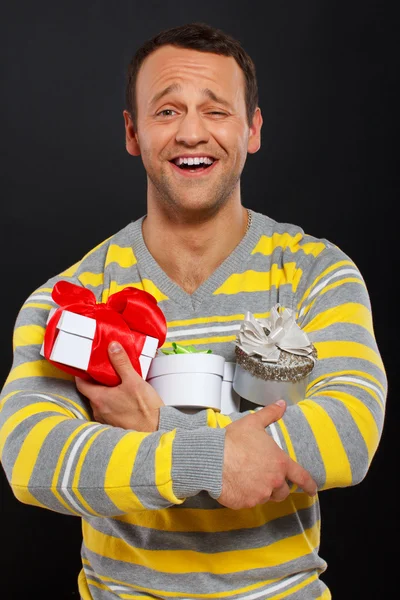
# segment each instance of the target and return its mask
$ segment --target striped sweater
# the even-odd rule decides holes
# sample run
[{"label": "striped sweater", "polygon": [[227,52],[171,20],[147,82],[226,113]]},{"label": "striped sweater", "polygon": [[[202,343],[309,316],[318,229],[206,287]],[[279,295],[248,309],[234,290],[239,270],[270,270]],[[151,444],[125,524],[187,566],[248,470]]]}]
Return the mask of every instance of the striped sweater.
[{"label": "striped sweater", "polygon": [[306,234],[297,226],[279,223],[254,211],[251,227],[234,251],[191,296],[163,273],[144,243],[141,226],[143,218],[135,221],[89,252],[83,259],[36,290],[21,308],[14,329],[14,363],[2,390],[0,420],[0,459],[16,498],[22,502],[81,517],[83,530],[82,569],[77,580],[82,600],[223,598],[228,600],[327,599],[332,596],[320,577],[327,565],[319,555],[320,519],[318,495],[312,498],[294,489],[285,501],[234,511],[217,503],[221,491],[225,427],[245,413],[220,414],[208,409],[189,416],[172,407],[161,407],[159,430],[150,434],[94,423],[88,401],[77,391],[73,378],[45,361],[40,354],[46,320],[52,306],[51,289],[61,278],[91,289],[99,302],[128,285],[149,291],[156,298],[167,319],[168,331],[165,348],[175,342],[213,350],[231,362],[234,358],[234,339],[247,310],[257,317],[268,317],[272,306],[278,303],[295,311],[298,322],[317,349],[319,359],[312,371],[304,400],[288,407],[282,419],[266,428],[281,448],[311,473],[320,490],[355,485],[365,477],[381,436],[386,395],[386,376],[374,335],[369,297],[362,276],[352,260],[332,243]]}]

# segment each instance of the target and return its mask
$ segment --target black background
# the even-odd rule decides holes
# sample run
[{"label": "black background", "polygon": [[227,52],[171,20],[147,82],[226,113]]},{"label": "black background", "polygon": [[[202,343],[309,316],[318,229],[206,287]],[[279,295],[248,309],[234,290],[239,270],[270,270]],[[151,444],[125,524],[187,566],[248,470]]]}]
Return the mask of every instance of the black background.
[{"label": "black background", "polygon": [[[398,454],[395,440],[399,415],[394,384],[394,344],[398,257],[395,201],[398,190],[395,87],[398,82],[398,32],[391,4],[383,2],[284,1],[235,4],[231,2],[111,2],[103,0],[96,2],[9,2],[2,8],[1,29],[3,88],[1,98],[1,283],[1,381],[5,380],[12,363],[11,335],[16,315],[25,298],[44,281],[79,260],[88,250],[146,212],[146,177],[140,158],[132,158],[125,150],[123,121],[125,69],[136,48],[160,30],[197,20],[216,26],[239,39],[256,64],[264,122],[260,152],[248,158],[242,178],[242,203],[277,220],[296,223],[308,233],[330,239],[354,259],[366,280],[372,303],[376,335],[389,379],[388,407],[382,441],[365,480],[358,487],[321,492],[322,542],[320,554],[329,564],[323,577],[336,600],[393,598],[385,579],[395,578],[394,559],[388,545],[392,536],[398,537],[398,519],[393,486],[397,477]],[[18,503],[1,471],[1,599],[19,599],[37,596],[43,599],[78,598],[76,579],[80,566],[80,520]]]}]

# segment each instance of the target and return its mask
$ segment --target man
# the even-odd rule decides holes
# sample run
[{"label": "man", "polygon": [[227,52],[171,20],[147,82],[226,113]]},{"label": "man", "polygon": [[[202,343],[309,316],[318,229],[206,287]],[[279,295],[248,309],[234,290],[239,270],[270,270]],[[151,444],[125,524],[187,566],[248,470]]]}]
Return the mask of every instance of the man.
[{"label": "man", "polygon": [[[350,258],[329,242],[307,235],[296,225],[280,224],[241,205],[240,178],[247,156],[259,150],[262,121],[254,65],[236,40],[204,24],[191,24],[163,32],[139,49],[129,67],[125,119],[127,152],[142,159],[148,177],[147,215],[124,228],[87,254],[81,261],[36,290],[22,307],[15,328],[15,361],[2,393],[0,444],[2,463],[16,497],[21,501],[83,518],[82,570],[78,582],[82,599],[173,598],[291,599],[330,598],[330,592],[319,578],[327,564],[318,555],[320,532],[317,490],[354,485],[366,476],[382,431],[386,393],[385,373],[374,336],[368,294],[360,273]],[[123,348],[111,343],[108,354],[123,383],[111,388],[73,378],[50,365],[39,354],[54,284],[61,279],[92,289],[100,302],[130,284],[154,294],[168,321],[167,348],[173,341],[205,347],[234,361],[234,339],[246,311],[265,318],[276,303],[295,310],[298,322],[319,351],[304,401],[288,408],[282,402],[253,412],[222,415],[208,409],[189,416],[163,404],[154,389],[134,371]]]}]

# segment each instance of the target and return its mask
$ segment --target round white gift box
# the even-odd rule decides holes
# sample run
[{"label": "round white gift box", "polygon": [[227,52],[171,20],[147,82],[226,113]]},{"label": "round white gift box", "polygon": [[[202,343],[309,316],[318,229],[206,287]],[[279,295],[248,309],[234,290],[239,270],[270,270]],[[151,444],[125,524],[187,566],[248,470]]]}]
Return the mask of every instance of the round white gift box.
[{"label": "round white gift box", "polygon": [[233,382],[236,364],[235,362],[230,362],[226,361],[224,367],[224,373],[222,385],[221,400],[221,413],[227,415],[233,412],[240,412],[240,397],[233,388]]},{"label": "round white gift box", "polygon": [[156,356],[152,361],[148,375],[147,380],[158,393],[165,405],[177,407],[204,408],[212,408],[217,411],[221,410],[221,397],[225,358],[219,355],[213,354],[190,353],[160,356]]},{"label": "round white gift box", "polygon": [[297,383],[271,380],[266,380],[254,376],[238,364],[236,364],[235,374],[233,381],[233,388],[241,397],[255,404],[266,406],[267,405],[275,402],[280,399],[284,400],[289,404],[295,404],[304,399],[309,377],[307,376]]}]

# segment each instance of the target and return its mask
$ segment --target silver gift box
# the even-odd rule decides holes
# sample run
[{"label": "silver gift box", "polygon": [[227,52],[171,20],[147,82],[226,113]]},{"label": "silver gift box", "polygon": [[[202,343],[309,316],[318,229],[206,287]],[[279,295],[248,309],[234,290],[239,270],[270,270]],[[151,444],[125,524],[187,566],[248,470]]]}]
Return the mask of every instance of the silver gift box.
[{"label": "silver gift box", "polygon": [[285,400],[288,405],[295,404],[305,398],[305,394],[309,379],[308,375],[296,383],[283,381],[267,380],[262,379],[253,375],[238,364],[236,364],[235,372],[233,380],[233,388],[241,398],[258,405],[265,406],[273,403],[280,399]]}]

